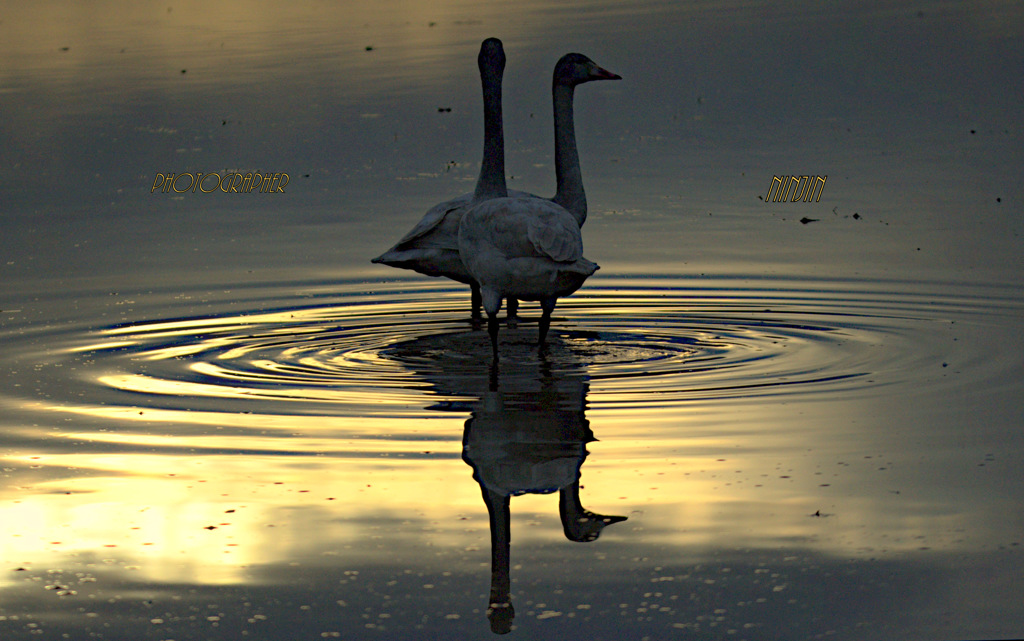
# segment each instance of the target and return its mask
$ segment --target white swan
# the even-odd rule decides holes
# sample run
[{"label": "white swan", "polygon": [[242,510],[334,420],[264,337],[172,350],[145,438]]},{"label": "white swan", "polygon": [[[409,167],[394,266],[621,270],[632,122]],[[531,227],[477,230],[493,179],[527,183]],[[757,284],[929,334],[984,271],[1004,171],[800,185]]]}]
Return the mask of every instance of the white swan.
[{"label": "white swan", "polygon": [[[475,191],[441,203],[431,208],[414,228],[389,250],[370,261],[411,270],[430,276],[444,276],[471,286],[473,316],[479,316],[480,302],[479,288],[464,266],[459,256],[457,240],[459,223],[463,212],[474,203],[488,198],[508,196],[505,179],[503,132],[501,102],[501,81],[506,60],[501,41],[495,38],[487,38],[481,45],[478,61],[483,92],[484,116],[484,147],[480,173]],[[519,192],[512,192],[516,195],[526,195]]]},{"label": "white swan", "polygon": [[502,298],[539,301],[542,309],[539,338],[539,345],[543,346],[557,298],[574,293],[599,266],[583,257],[582,235],[574,217],[563,207],[548,200],[528,197],[505,197],[478,202],[463,214],[458,236],[460,254],[467,270],[479,285],[484,309],[487,313],[493,356],[497,360],[498,313]]},{"label": "white swan", "polygon": [[527,195],[496,198],[476,203],[463,212],[458,234],[459,251],[466,269],[479,285],[483,307],[487,313],[493,356],[497,360],[497,315],[503,298],[508,298],[511,307],[514,300],[535,300],[540,302],[542,310],[539,332],[539,345],[543,347],[550,323],[550,317],[558,298],[574,293],[599,266],[583,257],[581,227],[585,221],[587,207],[575,138],[573,119],[573,96],[575,86],[588,81],[620,78],[581,54],[571,53],[562,57],[555,66],[552,85],[555,125],[557,194],[550,200]]},{"label": "white swan", "polygon": [[[504,171],[504,152],[501,101],[501,81],[505,60],[501,41],[491,37],[482,43],[478,59],[484,96],[484,155],[476,191],[439,204],[430,209],[420,222],[392,248],[371,262],[409,269],[430,276],[444,276],[470,285],[472,294],[471,311],[474,318],[480,315],[481,300],[479,287],[465,269],[458,255],[458,230],[460,219],[467,208],[483,199],[508,195],[514,197],[541,198],[524,192],[506,190]],[[567,54],[558,61],[553,74],[552,93],[554,114],[555,154],[557,194],[549,200],[565,207],[581,227],[586,218],[587,207],[574,131],[573,108],[574,89],[576,85],[593,80],[620,79],[618,75],[603,69],[581,54]],[[508,316],[515,317],[518,304],[515,298],[508,298]]]}]

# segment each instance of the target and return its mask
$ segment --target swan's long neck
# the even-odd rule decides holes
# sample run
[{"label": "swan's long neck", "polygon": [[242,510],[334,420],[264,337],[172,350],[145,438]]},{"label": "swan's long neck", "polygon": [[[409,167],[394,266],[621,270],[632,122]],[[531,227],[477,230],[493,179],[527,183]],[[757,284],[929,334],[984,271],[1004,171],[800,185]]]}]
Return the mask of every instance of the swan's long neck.
[{"label": "swan's long neck", "polygon": [[488,509],[491,534],[492,561],[490,599],[490,604],[507,604],[511,602],[510,595],[510,500],[508,496],[502,496],[484,487],[483,492],[485,503]]},{"label": "swan's long neck", "polygon": [[486,73],[481,69],[481,76],[483,87],[484,119],[484,144],[481,168],[474,196],[475,201],[508,196],[505,177],[501,74]]},{"label": "swan's long neck", "polygon": [[574,128],[573,108],[574,86],[555,83],[553,87],[553,95],[557,192],[552,200],[569,211],[581,227],[584,223],[587,215],[587,205],[581,172]]}]

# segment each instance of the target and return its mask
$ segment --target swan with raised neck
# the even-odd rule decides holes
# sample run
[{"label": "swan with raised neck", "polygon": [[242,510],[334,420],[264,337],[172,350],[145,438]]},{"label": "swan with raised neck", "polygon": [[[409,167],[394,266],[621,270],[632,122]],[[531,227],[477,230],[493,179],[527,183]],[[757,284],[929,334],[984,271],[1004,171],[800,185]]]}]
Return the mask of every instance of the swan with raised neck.
[{"label": "swan with raised neck", "polygon": [[480,173],[475,191],[440,203],[431,208],[416,225],[390,249],[371,261],[399,268],[409,269],[428,276],[438,277],[442,276],[470,285],[472,292],[471,312],[478,317],[480,308],[479,288],[464,266],[459,255],[457,238],[459,225],[463,212],[473,204],[489,198],[508,196],[505,180],[501,82],[506,61],[502,43],[498,38],[488,38],[482,42],[478,58],[484,105],[484,142]]},{"label": "swan with raised neck", "polygon": [[596,80],[614,80],[622,77],[599,66],[586,56],[578,53],[569,53],[562,57],[555,66],[552,82],[557,192],[551,200],[568,210],[581,227],[587,218],[587,203],[582,178],[574,125],[574,90],[577,85]]}]

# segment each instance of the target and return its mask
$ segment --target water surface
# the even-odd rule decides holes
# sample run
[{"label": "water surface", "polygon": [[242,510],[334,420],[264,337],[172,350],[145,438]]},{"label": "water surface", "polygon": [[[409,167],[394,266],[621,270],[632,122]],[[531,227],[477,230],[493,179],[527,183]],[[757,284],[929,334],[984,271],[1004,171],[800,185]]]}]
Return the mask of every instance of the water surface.
[{"label": "water surface", "polygon": [[[6,175],[0,244],[0,454],[2,461],[0,628],[5,639],[99,636],[109,639],[490,638],[489,589],[509,577],[515,638],[1012,638],[1021,631],[1022,317],[1020,138],[1024,16],[1011,2],[943,6],[851,5],[841,10],[740,3],[590,5],[584,13],[538,1],[512,6],[464,3],[378,9],[177,4],[16,7],[0,24],[0,163]],[[548,74],[558,55],[578,49],[624,78],[577,90],[577,125],[591,213],[584,229],[587,256],[603,267],[576,295],[558,302],[547,351],[535,348],[538,309],[525,304],[519,323],[501,328],[501,362],[493,366],[486,331],[471,320],[465,287],[369,264],[435,202],[472,189],[481,146],[475,52],[487,35],[506,43],[505,120],[510,187],[548,194],[553,188]],[[280,194],[151,194],[157,172],[287,171],[292,181]],[[818,203],[764,203],[773,175],[828,175]],[[508,499],[510,560],[492,565],[493,508]],[[598,516],[577,526],[563,515],[577,503]]]}]

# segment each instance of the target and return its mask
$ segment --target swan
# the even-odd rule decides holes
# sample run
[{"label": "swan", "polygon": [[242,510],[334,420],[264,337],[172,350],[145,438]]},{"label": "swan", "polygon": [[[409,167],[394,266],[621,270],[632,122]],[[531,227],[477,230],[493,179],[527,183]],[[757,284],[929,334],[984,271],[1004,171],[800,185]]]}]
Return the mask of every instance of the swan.
[{"label": "swan", "polygon": [[[474,318],[480,315],[480,293],[477,285],[465,268],[459,256],[457,241],[459,223],[463,212],[473,204],[489,198],[507,196],[504,163],[504,146],[501,103],[501,82],[506,60],[501,40],[489,37],[482,42],[478,59],[483,94],[484,116],[484,143],[482,163],[475,191],[435,205],[424,216],[419,223],[390,249],[371,261],[414,271],[429,276],[443,276],[470,285],[472,294],[472,311]],[[526,195],[519,192],[511,192],[515,195]]]},{"label": "swan", "polygon": [[539,326],[539,346],[543,348],[557,298],[566,296],[576,291],[600,266],[583,257],[581,226],[585,223],[587,207],[575,138],[573,115],[574,90],[577,85],[594,80],[617,79],[621,77],[600,67],[583,54],[569,53],[559,60],[553,73],[552,88],[555,125],[557,192],[552,199],[542,199],[531,195],[498,197],[475,203],[463,213],[458,230],[458,248],[464,266],[478,285],[482,304],[488,316],[488,327],[494,361],[498,360],[497,337],[498,333],[497,316],[503,298],[507,298],[511,306],[514,300],[535,300],[540,302],[542,314]]},{"label": "swan", "polygon": [[616,80],[622,77],[600,67],[587,57],[578,53],[569,53],[560,58],[554,69],[552,84],[552,94],[554,118],[556,184],[556,195],[549,200],[560,205],[570,212],[581,228],[587,218],[587,203],[582,178],[574,126],[574,90],[577,85],[596,80]]},{"label": "swan", "polygon": [[463,214],[458,234],[459,252],[467,270],[479,285],[482,305],[488,316],[488,331],[491,339],[493,359],[498,360],[497,338],[498,334],[497,315],[503,298],[540,302],[542,312],[538,344],[543,348],[556,299],[574,293],[599,266],[583,257],[582,235],[576,220],[567,209],[549,200],[529,197],[504,197],[483,201],[474,205]]},{"label": "swan", "polygon": [[[430,209],[419,223],[392,248],[371,262],[409,269],[430,276],[444,276],[471,286],[471,313],[474,318],[480,317],[481,299],[479,286],[467,272],[459,257],[457,240],[459,224],[465,209],[486,198],[509,196],[524,198],[542,198],[529,193],[506,189],[504,170],[504,151],[501,100],[501,81],[505,60],[501,40],[491,37],[482,43],[478,60],[484,97],[484,154],[476,191],[439,204]],[[548,200],[561,205],[571,213],[580,227],[586,221],[587,207],[574,129],[573,106],[575,86],[589,81],[617,79],[621,77],[600,67],[583,54],[571,53],[562,57],[555,66],[552,85],[555,142],[556,194]],[[515,317],[519,302],[511,297],[508,301],[508,317]]]}]

